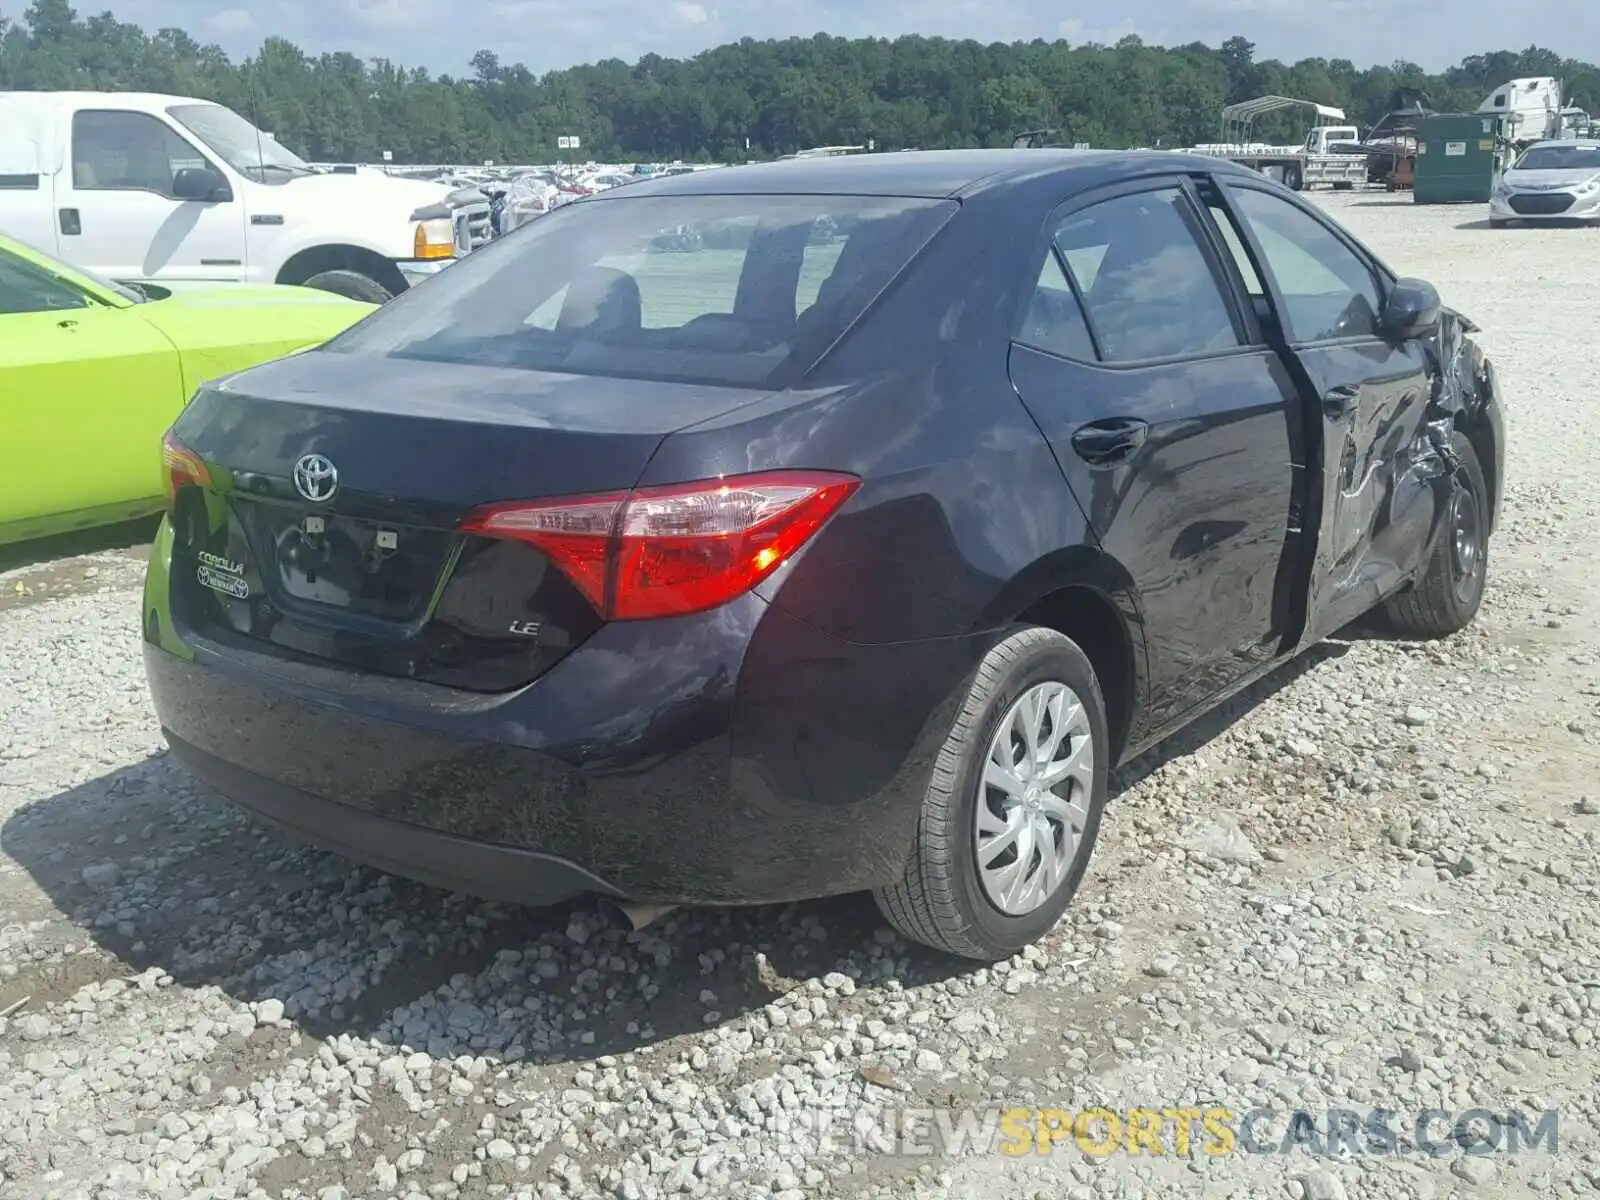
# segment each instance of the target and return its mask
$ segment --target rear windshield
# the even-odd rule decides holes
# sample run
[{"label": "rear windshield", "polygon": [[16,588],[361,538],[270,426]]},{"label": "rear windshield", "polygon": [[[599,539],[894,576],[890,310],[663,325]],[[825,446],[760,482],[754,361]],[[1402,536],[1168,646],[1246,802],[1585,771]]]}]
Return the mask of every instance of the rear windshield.
[{"label": "rear windshield", "polygon": [[1568,146],[1543,146],[1530,148],[1514,165],[1514,170],[1592,170],[1600,172],[1600,145],[1575,144]]},{"label": "rear windshield", "polygon": [[400,296],[325,347],[329,352],[740,386],[769,386],[807,370],[957,209],[953,201],[845,196],[701,196],[619,197],[574,203],[542,216]]}]

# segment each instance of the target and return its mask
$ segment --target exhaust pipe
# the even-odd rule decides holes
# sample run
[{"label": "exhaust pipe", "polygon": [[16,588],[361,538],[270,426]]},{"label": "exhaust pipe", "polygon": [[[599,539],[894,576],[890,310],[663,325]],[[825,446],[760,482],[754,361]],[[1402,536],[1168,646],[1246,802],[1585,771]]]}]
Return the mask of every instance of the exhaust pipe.
[{"label": "exhaust pipe", "polygon": [[601,911],[614,922],[631,931],[638,931],[653,923],[662,916],[678,907],[677,905],[646,905],[603,899],[599,902]]}]

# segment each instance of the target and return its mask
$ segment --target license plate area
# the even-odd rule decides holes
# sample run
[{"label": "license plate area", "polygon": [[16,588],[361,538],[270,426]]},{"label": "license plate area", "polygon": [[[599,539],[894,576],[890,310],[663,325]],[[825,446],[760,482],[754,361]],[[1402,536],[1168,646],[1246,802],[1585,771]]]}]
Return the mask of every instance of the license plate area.
[{"label": "license plate area", "polygon": [[263,579],[285,605],[316,605],[391,622],[411,623],[425,616],[447,564],[456,537],[450,532],[364,519],[257,501],[239,504],[248,538],[257,558]]}]

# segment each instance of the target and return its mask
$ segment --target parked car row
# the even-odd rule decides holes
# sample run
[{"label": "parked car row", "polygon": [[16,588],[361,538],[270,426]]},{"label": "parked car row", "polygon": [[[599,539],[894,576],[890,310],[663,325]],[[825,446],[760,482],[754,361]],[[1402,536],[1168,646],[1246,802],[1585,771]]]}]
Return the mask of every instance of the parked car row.
[{"label": "parked car row", "polygon": [[[819,158],[644,181],[553,212],[378,308],[281,288],[239,302],[102,283],[13,246],[31,329],[30,402],[44,417],[62,341],[120,321],[149,343],[150,378],[193,393],[162,441],[163,511],[140,614],[151,695],[172,753],[222,796],[341,853],[424,881],[522,903],[602,896],[638,924],[672,904],[756,904],[867,890],[904,935],[959,956],[1001,959],[1049,931],[1080,885],[1098,834],[1111,771],[1330,633],[1375,608],[1404,636],[1443,637],[1471,623],[1480,605],[1505,453],[1499,385],[1471,324],[1294,193],[1228,161],[1177,154],[1019,150]],[[208,358],[193,331],[226,312],[276,331]],[[151,465],[163,418],[152,400],[114,428]],[[83,367],[72,384],[92,413],[106,385]],[[84,434],[39,425],[40,445],[84,445]]]}]

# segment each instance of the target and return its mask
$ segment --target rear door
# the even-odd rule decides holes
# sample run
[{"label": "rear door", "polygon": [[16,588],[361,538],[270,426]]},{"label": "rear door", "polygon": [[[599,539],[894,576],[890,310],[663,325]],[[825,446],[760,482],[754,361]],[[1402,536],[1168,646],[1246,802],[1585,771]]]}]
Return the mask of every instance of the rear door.
[{"label": "rear door", "polygon": [[1313,488],[1315,511],[1307,516],[1317,530],[1316,554],[1310,572],[1304,645],[1327,636],[1362,615],[1403,582],[1429,538],[1438,513],[1438,498],[1430,483],[1433,456],[1425,428],[1431,385],[1429,360],[1420,342],[1394,343],[1378,332],[1388,276],[1347,234],[1311,207],[1253,183],[1228,181],[1221,192],[1256,265],[1246,271],[1253,291],[1270,296],[1270,310],[1292,355],[1310,411],[1309,424],[1320,485]]},{"label": "rear door", "polygon": [[68,169],[57,187],[58,244],[62,258],[114,279],[235,281],[245,275],[245,207],[238,197],[222,201],[187,201],[176,199],[172,184],[179,169],[207,167],[222,172],[206,155],[167,123],[150,114],[124,110],[83,110],[71,115]]},{"label": "rear door", "polygon": [[1148,628],[1151,730],[1159,729],[1251,673],[1275,654],[1284,640],[1288,610],[1280,584],[1296,481],[1288,426],[1299,397],[1279,354],[1264,344],[1223,251],[1185,179],[1154,180],[1077,199],[1053,216],[1037,253],[1038,282],[1013,341],[1010,363],[1013,384],[1047,437],[1102,546],[1132,577]]},{"label": "rear door", "polygon": [[0,475],[0,540],[15,540],[155,511],[162,495],[160,433],[182,407],[184,394],[178,354],[169,341],[129,310],[102,305],[53,275],[0,249],[0,420],[7,463]]}]

